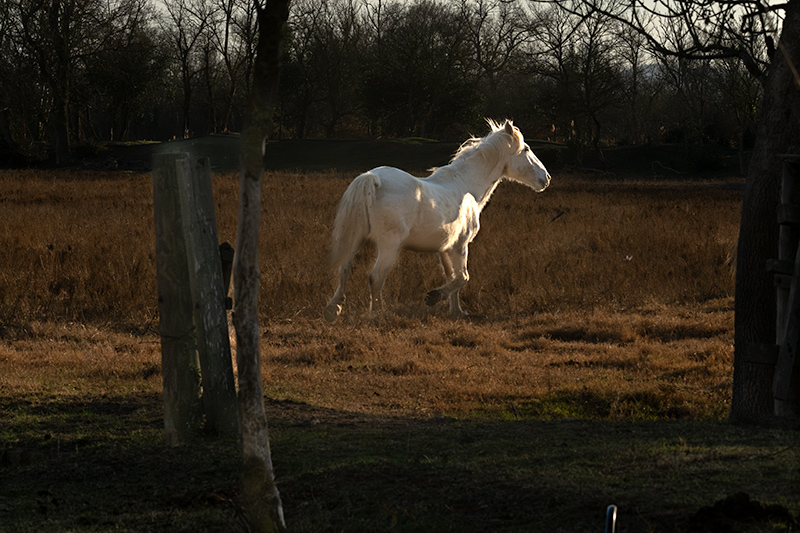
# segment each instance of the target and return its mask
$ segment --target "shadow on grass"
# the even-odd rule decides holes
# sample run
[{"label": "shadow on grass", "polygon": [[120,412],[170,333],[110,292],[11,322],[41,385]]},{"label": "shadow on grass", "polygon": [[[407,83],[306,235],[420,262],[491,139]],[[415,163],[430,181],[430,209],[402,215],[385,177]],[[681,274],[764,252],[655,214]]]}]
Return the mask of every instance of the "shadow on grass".
[{"label": "shadow on grass", "polygon": [[[611,420],[625,420],[639,422],[690,419],[692,415],[691,406],[670,403],[662,391],[645,390],[620,393],[612,391],[601,393],[584,388],[576,390],[561,390],[530,401],[520,403],[518,410],[523,417],[546,420],[570,419]],[[716,421],[724,418],[725,406],[720,406],[719,413],[714,413],[715,417],[709,417],[709,421]]]},{"label": "shadow on grass", "polygon": [[[293,402],[267,401],[272,450],[290,531],[601,531],[606,505],[617,504],[624,531],[684,531],[695,511],[735,492],[746,492],[758,500],[780,504],[797,514],[797,433],[789,430],[737,427],[724,424],[687,421],[625,422],[562,420],[467,421],[444,418],[421,420],[341,412]],[[7,531],[121,530],[126,531],[242,531],[237,500],[239,481],[238,445],[199,434],[194,445],[170,449],[163,446],[160,397],[152,393],[124,397],[5,397],[0,404],[4,459],[0,468],[0,529]],[[781,526],[760,525],[758,531],[779,531]]]}]

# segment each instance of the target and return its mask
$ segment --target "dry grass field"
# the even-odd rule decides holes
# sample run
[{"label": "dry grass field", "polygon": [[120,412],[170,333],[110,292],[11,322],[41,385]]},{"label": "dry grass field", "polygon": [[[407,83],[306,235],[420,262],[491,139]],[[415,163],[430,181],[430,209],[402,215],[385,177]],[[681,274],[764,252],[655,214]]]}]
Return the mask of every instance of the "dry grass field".
[{"label": "dry grass field", "polygon": [[[561,177],[542,195],[511,183],[501,186],[483,216],[481,232],[470,249],[470,281],[462,292],[465,308],[474,316],[465,322],[448,319],[445,304],[428,310],[422,296],[442,281],[436,257],[405,252],[391,273],[384,291],[386,308],[376,324],[366,315],[367,277],[373,250],[363,251],[355,268],[344,318],[332,327],[320,320],[321,310],[336,285],[326,262],[332,216],[350,175],[275,173],[266,178],[263,213],[261,315],[264,332],[265,381],[272,397],[358,411],[467,416],[501,412],[546,417],[723,419],[730,390],[732,273],[728,258],[736,236],[740,193],[715,183],[613,182]],[[0,322],[8,340],[57,343],[45,356],[65,361],[59,344],[91,343],[111,331],[128,333],[135,353],[123,363],[150,369],[158,366],[155,272],[150,180],[147,174],[38,173],[6,172],[0,182],[6,222],[0,235],[6,253],[0,260],[2,299]],[[238,179],[234,173],[214,177],[220,239],[234,242]],[[37,354],[19,354],[25,344],[15,341],[3,380],[13,390],[22,386],[15,375],[39,389],[30,367],[40,368]],[[84,361],[100,373],[112,371],[102,351]],[[78,374],[84,372],[78,360],[68,364]],[[152,387],[157,388],[158,369],[152,370]]]},{"label": "dry grass field", "polygon": [[[461,295],[469,320],[450,320],[444,304],[427,309],[424,294],[441,283],[436,257],[404,252],[390,274],[384,292],[386,308],[376,322],[366,315],[367,275],[373,257],[368,249],[357,260],[343,317],[333,326],[322,320],[322,309],[336,286],[326,261],[332,216],[352,174],[272,172],[265,179],[260,300],[264,381],[279,479],[293,531],[599,531],[604,504],[622,504],[630,522],[625,531],[673,531],[687,528],[688,518],[700,508],[739,490],[798,512],[793,483],[797,453],[792,430],[739,429],[725,424],[731,389],[733,328],[731,250],[736,238],[741,195],[731,181],[616,180],[557,174],[550,188],[540,195],[515,184],[502,184],[482,216],[482,230],[470,249],[470,280]],[[160,446],[160,365],[150,174],[31,170],[0,172],[0,441],[0,531],[200,530],[226,531],[236,527],[236,461],[228,446],[199,436],[199,451],[165,452]],[[229,173],[213,176],[220,240],[235,241],[238,175]],[[142,470],[170,473],[170,480],[145,475]],[[760,524],[755,531],[797,530]],[[87,503],[83,490],[101,503]]]}]

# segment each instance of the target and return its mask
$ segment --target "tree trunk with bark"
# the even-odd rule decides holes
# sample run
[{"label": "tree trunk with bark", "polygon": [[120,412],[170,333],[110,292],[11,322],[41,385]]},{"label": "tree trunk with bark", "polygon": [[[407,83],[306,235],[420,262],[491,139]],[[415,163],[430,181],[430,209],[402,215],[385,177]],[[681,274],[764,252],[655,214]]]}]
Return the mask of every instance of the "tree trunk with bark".
[{"label": "tree trunk with bark", "polygon": [[52,70],[50,77],[53,94],[53,112],[52,125],[56,164],[62,166],[69,164],[71,159],[69,126],[70,74],[69,70],[71,61],[68,38],[73,6],[68,4],[64,4],[59,0],[53,0],[49,14],[49,28],[52,32],[52,44],[54,55],[54,60],[49,66]]},{"label": "tree trunk with bark", "polygon": [[797,151],[800,146],[800,79],[796,73],[800,63],[800,2],[794,0],[787,5],[780,42],[765,78],[762,114],[758,128],[744,195],[737,258],[737,273],[735,293],[735,348],[733,390],[730,418],[733,422],[764,422],[773,416],[772,384],[774,367],[747,361],[748,345],[755,343],[774,343],[776,304],[772,277],[765,269],[767,259],[777,257],[777,211],[780,195],[781,162],[777,155]]},{"label": "tree trunk with bark", "polygon": [[289,0],[268,0],[264,6],[257,0],[259,37],[250,102],[248,123],[242,133],[241,180],[237,243],[234,268],[234,323],[236,334],[239,381],[239,410],[243,458],[243,497],[246,517],[251,531],[285,531],[285,524],[280,496],[275,484],[263,398],[257,305],[260,274],[258,264],[258,236],[261,208],[261,188],[266,140],[272,128],[273,109],[277,100],[281,53],[281,43],[288,14]]}]

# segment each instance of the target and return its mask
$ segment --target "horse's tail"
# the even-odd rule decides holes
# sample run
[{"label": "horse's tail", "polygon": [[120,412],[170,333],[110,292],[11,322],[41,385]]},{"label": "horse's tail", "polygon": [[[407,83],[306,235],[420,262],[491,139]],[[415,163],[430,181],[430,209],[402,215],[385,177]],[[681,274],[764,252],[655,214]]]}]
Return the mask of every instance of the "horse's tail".
[{"label": "horse's tail", "polygon": [[371,172],[367,172],[356,177],[347,188],[339,204],[333,227],[330,260],[331,267],[335,270],[351,261],[370,234],[370,213],[377,189],[381,185],[380,178]]}]

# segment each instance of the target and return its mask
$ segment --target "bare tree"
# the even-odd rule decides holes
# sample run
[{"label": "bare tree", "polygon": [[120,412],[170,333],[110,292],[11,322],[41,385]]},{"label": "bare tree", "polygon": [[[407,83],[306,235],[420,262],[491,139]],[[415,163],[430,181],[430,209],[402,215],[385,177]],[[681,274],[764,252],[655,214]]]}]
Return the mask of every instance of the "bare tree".
[{"label": "bare tree", "polygon": [[51,129],[57,164],[67,164],[71,158],[70,145],[71,140],[70,115],[75,86],[83,59],[95,52],[102,40],[104,27],[97,23],[101,19],[100,5],[92,0],[15,0],[13,7],[17,12],[22,38],[22,44],[28,51],[29,56],[36,62],[43,83],[47,89],[46,96],[51,99],[48,121]]},{"label": "bare tree", "polygon": [[[475,119],[481,98],[480,91],[476,88],[470,65],[469,50],[465,29],[458,19],[456,8],[449,3],[430,0],[421,0],[404,7],[399,3],[382,6],[379,37],[372,35],[369,41],[378,47],[367,51],[364,98],[365,113],[377,123],[375,129],[391,135],[408,135],[425,136],[435,131],[440,124],[456,124]],[[368,13],[370,27],[376,28],[377,11]]]},{"label": "bare tree", "polygon": [[283,92],[282,103],[289,119],[295,125],[296,136],[303,139],[312,125],[308,119],[313,112],[316,124],[325,136],[334,137],[345,119],[355,115],[357,111],[362,67],[359,54],[363,47],[364,32],[359,7],[355,0],[315,0],[297,2],[289,23],[292,29],[292,39],[288,49],[289,62],[286,74],[291,88]]},{"label": "bare tree", "polygon": [[177,63],[182,91],[182,137],[187,138],[190,133],[190,122],[192,99],[195,86],[195,78],[202,71],[201,52],[202,37],[206,34],[214,16],[214,8],[205,0],[165,0],[164,5],[166,13],[161,27],[168,37],[169,41],[174,52]]},{"label": "bare tree", "polygon": [[800,62],[800,1],[793,0],[773,5],[754,0],[727,1],[665,0],[654,3],[637,0],[622,2],[556,0],[559,6],[579,16],[597,13],[627,25],[641,34],[654,52],[688,59],[714,59],[739,58],[752,75],[761,81],[764,89],[752,158],[748,168],[743,204],[738,248],[735,302],[735,344],[733,392],[730,419],[737,422],[758,422],[770,418],[774,411],[772,392],[773,368],[753,361],[748,356],[748,347],[755,343],[770,343],[774,341],[776,308],[771,276],[765,269],[766,260],[777,255],[777,232],[776,215],[779,199],[780,154],[797,151],[797,140],[800,136],[800,77],[797,73]]},{"label": "bare tree", "polygon": [[538,31],[527,49],[530,75],[540,78],[539,100],[545,117],[551,124],[554,136],[568,140],[572,137],[572,122],[575,111],[575,103],[569,96],[572,92],[572,78],[569,64],[572,29],[579,21],[567,11],[553,6],[537,7],[534,12],[535,27]]},{"label": "bare tree", "polygon": [[[16,47],[14,46],[13,39],[16,28],[12,18],[11,4],[3,2],[0,6],[0,132],[7,151],[14,152],[17,147],[11,128],[11,100],[12,88],[8,82],[17,74],[16,64],[18,59]],[[4,146],[0,142],[0,147]]]},{"label": "bare tree", "polygon": [[647,52],[644,39],[641,35],[624,25],[618,25],[615,31],[615,37],[619,44],[618,51],[621,62],[621,68],[624,73],[622,81],[623,85],[623,99],[625,103],[625,118],[620,126],[628,134],[622,136],[624,141],[626,136],[630,140],[642,140],[645,135],[642,128],[643,116],[643,97],[645,93],[644,88],[647,84],[647,77],[645,73],[645,66],[650,56]]},{"label": "bare tree", "polygon": [[600,150],[600,139],[604,131],[603,114],[610,109],[620,107],[623,93],[621,75],[613,30],[613,23],[596,16],[589,16],[583,20],[583,30],[577,34],[575,53],[573,58],[574,72],[577,77],[579,103],[588,123],[583,127],[591,138],[591,143],[595,150]]},{"label": "bare tree", "polygon": [[285,66],[283,76],[291,90],[285,90],[281,100],[282,113],[285,125],[292,127],[296,138],[303,139],[307,135],[309,117],[313,104],[319,100],[319,84],[313,73],[315,36],[321,15],[319,10],[315,9],[313,4],[309,2],[296,2],[289,23],[291,30],[292,38],[287,47],[288,64]]},{"label": "bare tree", "polygon": [[239,50],[241,75],[244,85],[245,96],[244,101],[248,102],[250,98],[251,84],[253,77],[253,70],[255,62],[256,50],[258,39],[257,17],[256,2],[245,0],[237,0],[240,2],[238,12],[233,18],[233,32],[236,36],[241,46]]},{"label": "bare tree", "polygon": [[740,169],[743,176],[746,172],[747,160],[747,152],[752,146],[752,137],[757,127],[759,115],[759,108],[763,91],[763,86],[757,79],[749,74],[742,63],[734,58],[717,61],[719,73],[717,78],[718,92],[726,96],[723,107],[728,112],[724,113],[734,125],[733,129],[738,135],[738,142]]},{"label": "bare tree", "polygon": [[[149,22],[149,8],[144,0],[11,0],[3,3],[0,46],[4,46],[2,64],[8,69],[0,82],[7,101],[14,103],[13,112],[19,129],[28,132],[27,121],[45,124],[52,139],[57,165],[70,162],[72,144],[77,140],[83,142],[92,128],[91,108],[99,94],[123,90],[113,84],[114,70],[123,70],[138,61],[143,64],[148,62],[147,52],[126,63],[130,51],[147,49],[148,38],[146,28]],[[129,80],[124,88],[129,96],[143,90],[140,80]]]},{"label": "bare tree", "polygon": [[[495,99],[501,78],[510,68],[510,64],[530,37],[528,16],[519,3],[500,0],[461,0],[459,8],[459,17],[467,34],[467,38],[472,50],[471,59],[477,67],[480,76],[487,82],[487,99],[491,104]],[[490,109],[488,115],[494,117],[495,111]]]},{"label": "bare tree", "polygon": [[249,90],[250,78],[256,45],[255,3],[244,0],[209,0],[212,14],[201,40],[202,60],[202,76],[204,84],[209,124],[209,128],[212,132],[225,131],[240,127],[236,119],[243,110]]},{"label": "bare tree", "polygon": [[97,119],[92,112],[94,108],[107,110],[107,114],[101,122],[103,133],[110,141],[125,139],[132,137],[130,127],[135,117],[143,112],[163,90],[164,76],[167,55],[164,51],[155,28],[153,8],[148,0],[125,0],[117,5],[115,18],[108,22],[115,30],[107,39],[103,48],[87,66],[87,76],[91,81],[93,98],[86,106],[87,123],[94,132],[95,138],[103,138],[95,129]]},{"label": "bare tree", "polygon": [[611,110],[621,107],[624,97],[623,60],[619,50],[621,46],[615,35],[617,29],[614,21],[595,13],[588,13],[578,16],[566,10],[551,9],[537,12],[542,33],[537,37],[540,48],[544,50],[533,62],[533,71],[550,80],[550,94],[551,108],[556,110],[555,122],[562,131],[562,136],[570,141],[580,150],[589,145],[599,152],[601,136],[607,132],[606,117]]},{"label": "bare tree", "polygon": [[354,115],[357,108],[356,97],[360,86],[359,81],[361,70],[359,50],[363,37],[362,25],[358,6],[355,0],[337,0],[324,3],[330,9],[323,15],[328,19],[323,31],[317,34],[320,40],[317,44],[318,53],[318,76],[322,84],[322,92],[327,108],[325,131],[326,136],[333,137],[346,117]]},{"label": "bare tree", "polygon": [[239,66],[242,56],[238,53],[241,49],[241,43],[236,42],[233,25],[236,12],[238,6],[234,0],[217,0],[219,11],[222,15],[222,21],[214,26],[213,36],[216,49],[220,55],[227,75],[227,89],[226,107],[223,120],[223,131],[228,131],[234,102],[237,95],[240,80],[238,74]]}]

